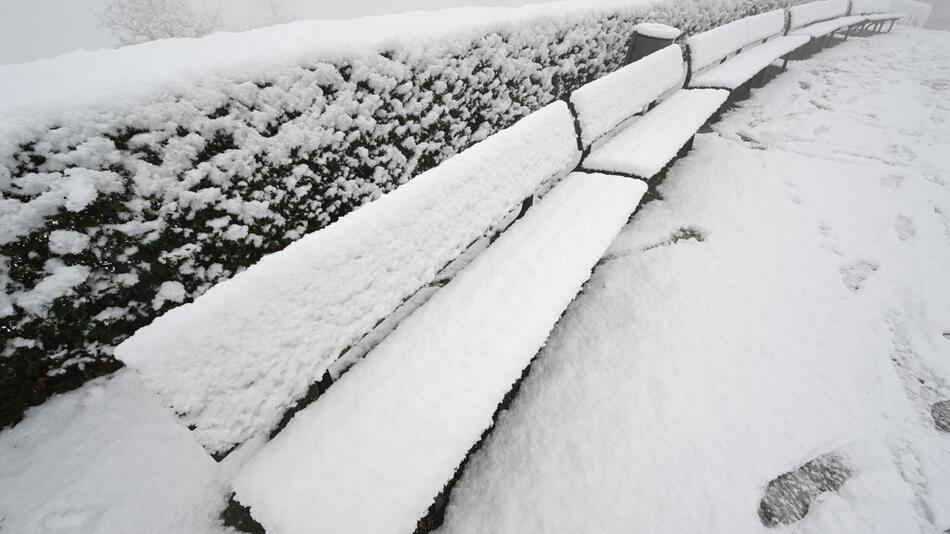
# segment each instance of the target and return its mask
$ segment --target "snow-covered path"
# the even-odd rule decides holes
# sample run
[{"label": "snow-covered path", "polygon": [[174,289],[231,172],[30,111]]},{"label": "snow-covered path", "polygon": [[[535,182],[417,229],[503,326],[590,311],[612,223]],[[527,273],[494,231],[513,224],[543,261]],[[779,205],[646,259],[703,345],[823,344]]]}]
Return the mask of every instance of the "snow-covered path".
[{"label": "snow-covered path", "polygon": [[[854,40],[799,63],[723,118],[672,171],[661,188],[665,199],[648,204],[629,224],[552,336],[511,408],[467,469],[452,497],[444,532],[559,532],[740,533],[764,531],[756,512],[768,481],[823,454],[837,452],[855,473],[837,494],[824,494],[803,521],[771,532],[941,532],[950,527],[950,435],[935,431],[929,407],[950,395],[950,285],[950,65],[950,35],[900,28],[890,35]],[[23,423],[0,433],[0,532],[20,534],[221,533],[218,517],[231,490],[233,473],[247,459],[236,453],[217,465],[127,369],[31,410]]]},{"label": "snow-covered path", "polygon": [[854,473],[837,494],[824,493],[804,519],[777,532],[942,532],[950,527],[950,436],[935,430],[929,406],[950,393],[950,281],[950,61],[950,34],[902,30],[892,35],[854,40],[800,63],[725,116],[672,171],[661,189],[664,199],[647,205],[630,223],[547,344],[510,411],[504,415],[483,449],[473,458],[452,497],[444,532],[577,532],[726,533],[767,531],[757,516],[767,482],[827,452],[841,455]]}]

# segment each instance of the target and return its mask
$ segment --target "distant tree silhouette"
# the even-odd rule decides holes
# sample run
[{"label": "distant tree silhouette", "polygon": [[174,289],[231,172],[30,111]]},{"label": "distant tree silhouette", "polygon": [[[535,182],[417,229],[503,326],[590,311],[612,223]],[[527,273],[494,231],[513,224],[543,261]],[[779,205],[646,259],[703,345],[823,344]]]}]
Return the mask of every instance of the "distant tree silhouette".
[{"label": "distant tree silhouette", "polygon": [[184,0],[112,0],[101,13],[97,13],[102,26],[112,31],[122,45],[136,44],[164,38],[181,37],[199,37],[210,33],[220,26],[220,12],[196,14]]}]

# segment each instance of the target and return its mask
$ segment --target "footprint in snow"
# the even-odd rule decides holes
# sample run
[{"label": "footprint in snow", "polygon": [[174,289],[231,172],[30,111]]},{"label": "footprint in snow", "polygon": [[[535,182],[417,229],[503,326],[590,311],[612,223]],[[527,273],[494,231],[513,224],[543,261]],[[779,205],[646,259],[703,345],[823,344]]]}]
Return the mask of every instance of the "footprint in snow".
[{"label": "footprint in snow", "polygon": [[47,513],[41,520],[41,524],[43,531],[51,534],[56,533],[91,532],[96,530],[95,524],[101,514],[101,510],[92,509],[90,510],[78,510],[73,509]]},{"label": "footprint in snow", "polygon": [[861,260],[850,264],[842,266],[840,270],[844,284],[850,290],[855,292],[861,289],[870,275],[878,270],[880,266],[877,262]]},{"label": "footprint in snow", "polygon": [[880,184],[884,187],[892,188],[896,190],[900,188],[904,180],[902,176],[894,174],[890,174],[892,175],[887,175],[880,178]]},{"label": "footprint in snow", "polygon": [[759,506],[758,514],[763,525],[771,528],[783,525],[788,525],[803,519],[807,514],[810,507],[823,492],[837,492],[853,474],[840,456],[830,453],[817,458],[792,471],[782,474],[769,482]]},{"label": "footprint in snow", "polygon": [[911,219],[905,216],[898,216],[894,224],[895,230],[899,238],[903,241],[907,241],[913,238],[916,234],[916,227]]},{"label": "footprint in snow", "polygon": [[931,413],[936,427],[943,432],[950,433],[950,399],[933,404],[931,407]]}]

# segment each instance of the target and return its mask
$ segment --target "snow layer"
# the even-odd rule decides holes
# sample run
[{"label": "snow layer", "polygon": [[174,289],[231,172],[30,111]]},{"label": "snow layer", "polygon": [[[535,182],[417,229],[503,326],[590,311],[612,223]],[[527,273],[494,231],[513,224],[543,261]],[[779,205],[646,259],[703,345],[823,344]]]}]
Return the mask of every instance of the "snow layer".
[{"label": "snow layer", "polygon": [[340,354],[414,292],[434,279],[439,270],[505,217],[548,180],[573,168],[579,158],[572,118],[565,103],[559,101],[535,113],[321,231],[315,232],[214,288],[192,303],[168,312],[115,349],[117,358],[141,372],[144,378],[188,424],[196,426],[196,438],[211,451],[222,451],[274,426],[288,407],[307,392]]},{"label": "snow layer", "polygon": [[200,534],[220,531],[216,526],[217,512],[223,507],[225,486],[215,464],[151,393],[146,391],[134,373],[121,372],[112,378],[93,381],[80,390],[51,400],[43,406],[29,412],[26,421],[0,433],[0,531],[12,534],[164,534],[177,533]]},{"label": "snow layer", "polygon": [[789,11],[791,19],[791,28],[797,28],[817,22],[843,16],[847,14],[849,8],[849,4],[848,0],[820,0],[808,3],[791,7]]},{"label": "snow layer", "polygon": [[783,36],[769,41],[764,44],[746,50],[722,64],[711,68],[692,78],[690,82],[690,87],[709,87],[735,89],[750,79],[774,61],[799,48],[809,41],[809,36]]},{"label": "snow layer", "polygon": [[741,19],[714,29],[691,36],[686,40],[690,48],[691,66],[694,72],[714,63],[748,45],[776,35],[784,31],[786,14],[785,10],[776,10],[765,13]]},{"label": "snow layer", "polygon": [[727,90],[709,89],[692,89],[679,91],[592,152],[583,162],[584,168],[596,171],[623,173],[645,178],[651,178],[670,162],[687,142],[725,101],[729,94]]},{"label": "snow layer", "polygon": [[343,58],[357,58],[388,49],[408,48],[471,40],[491,31],[503,31],[520,23],[542,20],[556,21],[579,12],[594,14],[613,8],[648,5],[662,0],[597,0],[584,2],[572,1],[517,7],[460,8],[370,17],[345,21],[302,21],[237,33],[218,33],[199,39],[167,39],[113,50],[77,51],[51,59],[30,63],[0,66],[0,140],[13,129],[34,122],[46,123],[47,116],[59,121],[63,112],[75,107],[98,105],[131,105],[145,97],[176,90],[210,77],[243,80],[256,80],[262,71],[310,63],[316,57],[329,63]]},{"label": "snow layer", "polygon": [[633,33],[659,39],[663,39],[674,40],[679,37],[683,33],[681,29],[667,25],[653,22],[645,22],[633,26]]},{"label": "snow layer", "polygon": [[868,16],[848,16],[809,25],[789,32],[791,36],[803,36],[815,38],[830,34],[853,25],[860,24],[868,20]]},{"label": "snow layer", "polygon": [[591,270],[633,212],[647,187],[643,182],[626,178],[576,173],[568,177],[466,269],[407,320],[360,364],[333,386],[318,402],[298,413],[283,432],[265,446],[234,481],[237,497],[272,534],[353,533],[375,534],[411,532],[471,448],[491,422],[497,406],[543,344],[554,324],[591,274]]},{"label": "snow layer", "polygon": [[572,93],[571,101],[576,111],[580,125],[582,141],[585,146],[589,146],[596,140],[610,132],[623,122],[641,111],[649,104],[680,83],[685,73],[681,47],[677,45],[671,45],[644,58],[585,85]]},{"label": "snow layer", "polygon": [[[30,386],[48,373],[88,376],[115,366],[114,346],[179,302],[161,295],[165,283],[181,283],[186,302],[305,235],[314,232],[580,86],[619,67],[634,25],[646,19],[701,31],[746,15],[782,6],[789,0],[668,0],[653,4],[631,3],[537,6],[524,19],[505,9],[483,19],[465,10],[444,14],[388,18],[389,28],[376,20],[352,34],[320,32],[321,24],[190,41],[172,41],[0,70],[0,93],[6,89],[37,105],[21,115],[12,108],[28,102],[0,97],[0,122],[23,126],[0,140],[0,267],[1,310],[24,340],[0,339],[2,354],[25,365],[13,389],[0,388],[0,401],[15,414],[23,398],[35,398]],[[31,314],[14,303],[45,276],[44,265],[49,258],[90,269],[88,280],[60,301]],[[62,258],[48,248],[48,235],[51,230],[81,231],[91,239],[86,250]]]},{"label": "snow layer", "polygon": [[[932,534],[950,529],[950,437],[935,430],[928,405],[950,396],[950,342],[942,336],[950,324],[950,165],[946,151],[950,114],[946,106],[950,34],[899,29],[896,34],[852,40],[805,62],[798,62],[714,127],[717,133],[699,135],[692,153],[673,168],[659,191],[664,199],[645,205],[622,233],[582,294],[560,322],[513,404],[453,491],[444,533],[625,532]],[[755,513],[768,481],[818,456],[839,450],[856,473],[837,494],[823,494],[800,523],[779,529],[764,528]]]},{"label": "snow layer", "polygon": [[875,13],[886,13],[893,10],[893,4],[891,0],[852,0],[851,5],[851,10],[850,14],[855,15]]}]

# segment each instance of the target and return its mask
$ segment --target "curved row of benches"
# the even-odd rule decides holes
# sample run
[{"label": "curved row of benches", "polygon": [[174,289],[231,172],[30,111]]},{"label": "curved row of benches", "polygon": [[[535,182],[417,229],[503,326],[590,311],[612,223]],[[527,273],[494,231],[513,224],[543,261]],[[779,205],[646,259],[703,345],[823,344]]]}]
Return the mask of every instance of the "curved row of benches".
[{"label": "curved row of benches", "polygon": [[646,192],[646,181],[662,173],[731,94],[769,66],[822,36],[895,19],[878,0],[824,0],[740,20],[685,39],[582,87],[563,101],[555,102],[335,223],[268,257],[189,304],[168,312],[118,347],[116,356],[140,372],[148,386],[161,394],[206,449],[219,458],[245,442],[255,453],[235,478],[236,499],[272,534],[314,532],[402,532],[414,530],[492,421],[499,403],[542,347],[547,336]]}]

